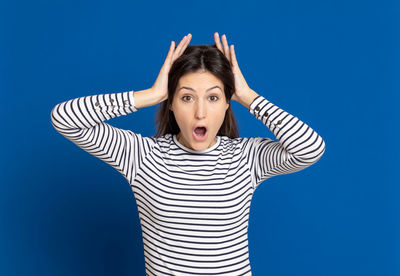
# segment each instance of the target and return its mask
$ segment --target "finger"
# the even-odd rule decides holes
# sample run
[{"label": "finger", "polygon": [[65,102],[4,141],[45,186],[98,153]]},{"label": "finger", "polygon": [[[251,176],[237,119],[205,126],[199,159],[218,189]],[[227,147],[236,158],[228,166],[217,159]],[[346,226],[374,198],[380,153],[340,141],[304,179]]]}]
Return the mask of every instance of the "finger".
[{"label": "finger", "polygon": [[225,55],[228,59],[230,61],[229,47],[228,44],[227,39],[225,33],[222,37],[222,41]]},{"label": "finger", "polygon": [[189,33],[186,38],[186,39],[179,52],[177,52],[177,57],[179,57],[185,50],[190,42],[190,41],[192,37],[193,36]]},{"label": "finger", "polygon": [[214,32],[214,37],[215,43],[218,49],[223,53],[224,53],[220,40],[218,32],[216,32],[215,34]]},{"label": "finger", "polygon": [[176,54],[179,50],[182,44],[182,43],[186,38],[186,36],[183,37],[183,38],[175,49],[174,48],[172,60],[173,62],[175,59]]},{"label": "finger", "polygon": [[184,42],[179,49],[180,50],[175,51],[173,61],[174,61],[183,54],[188,45],[189,44],[192,37],[193,36],[189,33],[186,37]]},{"label": "finger", "polygon": [[175,46],[175,42],[173,41],[171,41],[170,49],[169,50],[166,58],[164,64],[171,64],[173,53]]},{"label": "finger", "polygon": [[178,57],[183,46],[186,42],[188,37],[185,35],[178,45],[174,52],[173,57],[173,61]]},{"label": "finger", "polygon": [[236,67],[239,67],[238,64],[234,48],[234,45],[231,45],[230,47],[231,57],[232,65]]}]

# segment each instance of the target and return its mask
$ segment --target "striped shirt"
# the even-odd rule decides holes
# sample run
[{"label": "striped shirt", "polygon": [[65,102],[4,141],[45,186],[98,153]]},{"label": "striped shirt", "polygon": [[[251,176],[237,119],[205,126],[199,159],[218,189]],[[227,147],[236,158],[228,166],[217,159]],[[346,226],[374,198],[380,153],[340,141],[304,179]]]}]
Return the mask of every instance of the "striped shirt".
[{"label": "striped shirt", "polygon": [[278,140],[260,137],[238,138],[230,138],[226,136],[217,136],[217,142],[208,149],[197,151],[185,147],[177,140],[176,135],[168,134],[158,137],[146,137],[128,130],[117,128],[104,122],[109,119],[137,111],[134,100],[134,90],[125,92],[94,95],[76,98],[57,104],[51,112],[51,123],[58,132],[84,150],[115,168],[125,177],[132,189],[137,204],[142,234],[146,275],[177,275],[181,276],[196,275],[251,275],[248,245],[248,224],[251,200],[255,190],[261,182],[276,175],[287,174],[305,169],[320,159],[325,150],[325,142],[315,131],[306,124],[259,95],[249,106],[248,111],[269,128]]}]

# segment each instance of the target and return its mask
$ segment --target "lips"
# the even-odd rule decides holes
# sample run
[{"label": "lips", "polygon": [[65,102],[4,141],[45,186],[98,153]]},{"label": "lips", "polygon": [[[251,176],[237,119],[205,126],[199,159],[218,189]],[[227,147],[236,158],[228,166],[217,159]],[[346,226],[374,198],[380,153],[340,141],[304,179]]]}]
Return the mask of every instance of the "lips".
[{"label": "lips", "polygon": [[206,138],[207,131],[207,127],[203,125],[197,125],[193,130],[193,134],[194,134],[196,139],[204,140],[202,139]]},{"label": "lips", "polygon": [[204,128],[206,133],[207,131],[207,127],[204,125],[198,125],[194,127],[193,131],[196,131],[197,128]]}]

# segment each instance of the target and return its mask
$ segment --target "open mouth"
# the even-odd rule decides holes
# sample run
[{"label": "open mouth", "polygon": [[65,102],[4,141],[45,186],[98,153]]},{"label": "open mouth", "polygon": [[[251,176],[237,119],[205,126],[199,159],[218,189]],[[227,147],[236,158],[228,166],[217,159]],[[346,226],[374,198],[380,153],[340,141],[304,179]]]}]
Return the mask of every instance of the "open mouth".
[{"label": "open mouth", "polygon": [[193,131],[193,133],[196,139],[199,140],[204,140],[206,137],[207,132],[207,128],[203,126],[200,126],[196,127]]},{"label": "open mouth", "polygon": [[201,137],[205,135],[206,131],[207,131],[205,127],[196,127],[194,131],[196,135],[200,136]]}]

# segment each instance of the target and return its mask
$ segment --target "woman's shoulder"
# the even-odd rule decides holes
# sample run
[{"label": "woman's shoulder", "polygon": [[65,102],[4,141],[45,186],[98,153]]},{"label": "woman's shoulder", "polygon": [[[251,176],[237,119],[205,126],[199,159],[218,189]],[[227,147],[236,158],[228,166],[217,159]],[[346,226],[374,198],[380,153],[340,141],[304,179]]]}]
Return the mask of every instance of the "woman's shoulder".
[{"label": "woman's shoulder", "polygon": [[232,138],[228,136],[220,136],[223,141],[227,143],[234,144],[238,144],[242,143],[245,139],[249,139],[246,137],[236,137]]},{"label": "woman's shoulder", "polygon": [[247,137],[238,137],[232,138],[228,136],[220,136],[221,140],[221,144],[222,144],[224,148],[231,149],[241,149],[243,145],[249,138]]},{"label": "woman's shoulder", "polygon": [[273,141],[269,138],[265,137],[241,137],[231,138],[227,136],[221,136],[221,141],[228,147],[239,149],[241,149],[241,150],[248,146],[252,144],[257,144],[261,142],[262,141]]}]

